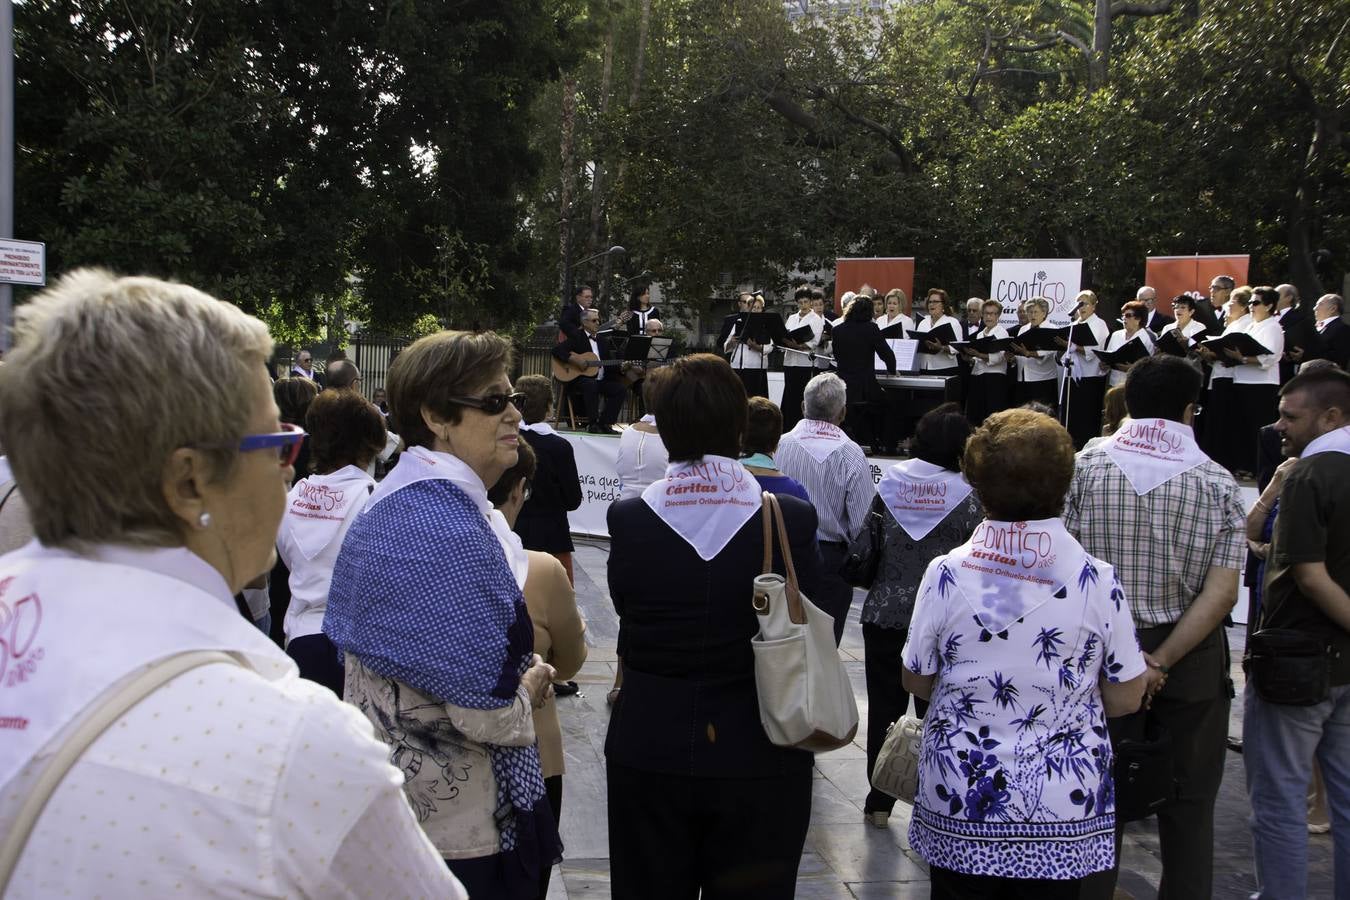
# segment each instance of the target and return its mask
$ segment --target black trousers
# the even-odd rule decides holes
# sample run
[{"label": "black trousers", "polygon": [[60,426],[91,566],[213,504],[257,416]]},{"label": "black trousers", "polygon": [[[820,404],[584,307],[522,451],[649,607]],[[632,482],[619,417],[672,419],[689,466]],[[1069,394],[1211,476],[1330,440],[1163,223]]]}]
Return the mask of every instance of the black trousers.
[{"label": "black trousers", "polygon": [[[1171,668],[1166,686],[1155,696],[1149,709],[1131,715],[1107,720],[1113,742],[1128,738],[1142,739],[1160,727],[1171,734],[1175,778],[1179,789],[1178,799],[1158,812],[1157,820],[1163,871],[1158,894],[1159,900],[1187,900],[1211,897],[1213,884],[1214,809],[1224,770],[1231,699],[1226,641],[1220,626]],[[1109,900],[1114,894],[1116,870],[1086,878],[1083,893],[1084,900]],[[1157,648],[1170,632],[1172,625],[1138,630],[1139,645],[1147,652]],[[1119,822],[1116,829],[1116,857],[1119,862],[1124,825]]]},{"label": "black trousers", "polygon": [[607,763],[608,821],[611,864],[611,896],[617,900],[694,900],[700,896],[705,900],[790,900],[794,897],[798,866],[811,817],[812,772],[754,779],[704,778],[647,772]]},{"label": "black trousers", "polygon": [[783,433],[788,432],[801,420],[805,386],[818,371],[812,366],[785,366],[783,367],[784,381],[784,391],[781,406],[783,420]]},{"label": "black trousers", "polygon": [[1078,900],[1082,880],[1020,879],[970,875],[938,867],[930,867],[930,900]]},{"label": "black trousers", "polygon": [[294,638],[286,648],[286,652],[297,664],[301,677],[323,685],[333,691],[340,700],[343,696],[345,670],[339,653],[327,636],[321,633]]},{"label": "black trousers", "polygon": [[[553,815],[555,825],[560,825],[562,790],[562,775],[544,777],[545,792]],[[551,877],[551,867],[545,867],[541,873],[538,899],[542,900],[546,897]]]},{"label": "black trousers", "polygon": [[[616,422],[627,394],[626,386],[617,378],[607,377],[603,379],[583,378],[580,381],[588,419],[591,425],[610,426]],[[601,398],[605,401],[601,411]]]},{"label": "black trousers", "polygon": [[1016,404],[1020,406],[1033,401],[1042,402],[1053,409],[1057,407],[1058,398],[1057,394],[1058,388],[1056,379],[1048,379],[1040,381],[1021,381],[1017,382],[1014,399]]},{"label": "black trousers", "polygon": [[1235,426],[1233,437],[1235,444],[1232,451],[1235,468],[1255,474],[1257,468],[1258,447],[1261,427],[1274,423],[1278,418],[1278,384],[1240,384],[1234,383],[1233,387]]},{"label": "black trousers", "polygon": [[833,617],[836,647],[840,644],[853,598],[853,588],[837,573],[847,557],[848,544],[820,541],[819,546],[822,558],[822,565],[816,595],[809,598],[816,606]]},{"label": "black trousers", "polygon": [[741,380],[745,388],[748,397],[759,396],[769,398],[767,368],[754,368],[750,369],[738,368],[734,370]]},{"label": "black trousers", "polygon": [[991,374],[971,375],[966,400],[966,417],[973,427],[982,423],[987,416],[1007,408],[1009,404],[1008,378],[1007,374]]},{"label": "black trousers", "polygon": [[1203,401],[1202,425],[1200,442],[1202,450],[1216,462],[1231,471],[1238,467],[1236,458],[1237,440],[1237,411],[1234,399],[1234,386],[1232,378],[1220,378],[1212,381]]},{"label": "black trousers", "polygon": [[1065,398],[1060,407],[1063,421],[1072,439],[1076,449],[1081,449],[1088,440],[1101,434],[1103,405],[1107,380],[1105,376],[1095,377],[1084,377],[1076,381],[1071,377],[1065,380]]},{"label": "black trousers", "polygon": [[[907,635],[907,628],[893,629],[863,622],[862,628],[865,650],[865,675],[868,707],[867,720],[868,731],[866,769],[869,782],[881,748],[885,740],[887,728],[907,712],[910,696],[901,683],[902,651]],[[884,811],[890,812],[896,802],[895,798],[871,788],[864,803],[864,812]],[[915,696],[916,715],[924,717],[929,703]]]}]

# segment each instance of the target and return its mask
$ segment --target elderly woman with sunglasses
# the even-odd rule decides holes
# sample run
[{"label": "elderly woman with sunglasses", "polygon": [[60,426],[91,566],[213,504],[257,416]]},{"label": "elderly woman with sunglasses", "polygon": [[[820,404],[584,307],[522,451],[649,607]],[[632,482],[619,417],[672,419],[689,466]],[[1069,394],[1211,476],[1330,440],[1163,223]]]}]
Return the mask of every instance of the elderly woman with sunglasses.
[{"label": "elderly woman with sunglasses", "polygon": [[543,871],[559,859],[561,847],[546,796],[531,712],[549,697],[554,670],[534,653],[533,628],[522,594],[529,559],[507,522],[488,499],[488,490],[518,459],[521,394],[510,393],[510,344],[495,334],[446,331],[420,339],[397,356],[387,375],[391,424],[409,446],[349,527],[335,566],[322,630],[345,656],[345,698],[366,713],[390,748],[392,762],[403,770],[406,791],[426,833],[473,896],[500,898],[534,897]]},{"label": "elderly woman with sunglasses", "polygon": [[[234,307],[183,285],[87,270],[72,273],[17,311],[16,344],[0,374],[0,429],[15,477],[27,500],[36,541],[0,559],[0,682],[7,730],[0,762],[0,836],[26,838],[4,896],[18,898],[134,892],[146,896],[229,894],[309,897],[464,896],[419,825],[368,722],[325,689],[298,677],[293,661],[238,613],[232,595],[270,567],[300,431],[281,427],[264,364],[273,349],[265,325]],[[17,815],[21,803],[40,799],[38,775],[54,771],[57,784],[37,819]],[[63,777],[51,763],[60,750],[79,751]],[[85,725],[94,740],[83,751],[73,738]]]}]

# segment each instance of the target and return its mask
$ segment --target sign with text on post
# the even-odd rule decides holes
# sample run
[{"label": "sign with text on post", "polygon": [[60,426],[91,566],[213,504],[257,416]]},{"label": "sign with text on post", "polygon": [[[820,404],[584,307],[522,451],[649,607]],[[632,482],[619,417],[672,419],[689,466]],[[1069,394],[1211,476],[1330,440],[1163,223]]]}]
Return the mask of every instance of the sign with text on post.
[{"label": "sign with text on post", "polygon": [[36,286],[46,285],[45,264],[45,243],[7,239],[0,239],[0,283]]},{"label": "sign with text on post", "polygon": [[1006,327],[1018,324],[1017,309],[1021,303],[1034,297],[1045,297],[1051,305],[1047,323],[1057,326],[1069,325],[1075,303],[1075,299],[1080,290],[1082,259],[996,259],[992,261],[990,298],[1002,305],[1001,323]]}]

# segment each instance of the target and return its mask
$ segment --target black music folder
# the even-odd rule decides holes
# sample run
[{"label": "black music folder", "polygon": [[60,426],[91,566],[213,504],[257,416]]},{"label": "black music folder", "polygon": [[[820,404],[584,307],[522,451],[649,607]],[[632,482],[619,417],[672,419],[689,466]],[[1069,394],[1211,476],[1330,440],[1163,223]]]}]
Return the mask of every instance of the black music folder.
[{"label": "black music folder", "polygon": [[880,331],[882,338],[889,340],[893,340],[904,339],[906,336],[904,328],[904,323],[901,321],[890,325]]},{"label": "black music folder", "polygon": [[1101,349],[1094,351],[1098,360],[1107,365],[1128,365],[1150,355],[1141,338],[1133,337],[1125,342],[1121,347],[1114,351],[1109,351]]},{"label": "black music folder", "polygon": [[789,336],[782,315],[776,312],[753,312],[747,314],[740,335],[743,340],[753,340],[762,345],[766,345],[772,342],[782,343],[788,340],[796,340]]},{"label": "black music folder", "polygon": [[959,340],[950,322],[942,325],[929,331],[921,332],[916,330],[913,334],[915,338],[921,341],[937,341],[942,344],[947,345]]},{"label": "black music folder", "polygon": [[1056,341],[1061,336],[1059,330],[1052,327],[1028,327],[1023,329],[1010,341],[1024,347],[1030,351],[1057,351],[1062,349]]},{"label": "black music folder", "polygon": [[952,346],[961,349],[968,349],[987,354],[991,354],[1006,351],[1017,340],[1012,338],[998,338],[990,336],[967,341],[961,341],[953,342]]},{"label": "black music folder", "polygon": [[1173,356],[1184,357],[1188,354],[1194,341],[1186,336],[1177,328],[1162,334],[1155,343],[1158,352]]},{"label": "black music folder", "polygon": [[802,343],[806,343],[813,339],[814,335],[813,328],[809,325],[803,325],[786,333],[793,340]]},{"label": "black music folder", "polygon": [[1059,337],[1076,347],[1097,347],[1098,342],[1088,323],[1084,322],[1056,329]]},{"label": "black music folder", "polygon": [[1230,348],[1236,350],[1243,356],[1253,356],[1270,355],[1271,351],[1244,332],[1234,332],[1220,337],[1202,341],[1200,344],[1222,359],[1226,359],[1225,350]]}]

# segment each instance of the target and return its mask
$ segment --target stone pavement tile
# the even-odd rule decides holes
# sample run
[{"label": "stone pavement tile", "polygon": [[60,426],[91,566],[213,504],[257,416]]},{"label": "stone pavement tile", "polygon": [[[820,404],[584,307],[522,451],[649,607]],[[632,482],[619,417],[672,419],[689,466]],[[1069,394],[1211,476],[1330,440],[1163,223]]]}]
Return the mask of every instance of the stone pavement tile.
[{"label": "stone pavement tile", "polygon": [[608,859],[565,859],[561,866],[568,900],[608,900],[611,895],[610,886],[609,863]]},{"label": "stone pavement tile", "polygon": [[853,896],[846,885],[834,875],[826,876],[798,877],[794,893],[795,900],[853,900]]},{"label": "stone pavement tile", "polygon": [[845,758],[833,755],[816,757],[816,769],[821,775],[829,780],[847,797],[855,803],[860,811],[870,787],[867,776],[865,756],[861,759],[851,757]]},{"label": "stone pavement tile", "polygon": [[852,896],[858,900],[928,900],[931,891],[928,882],[855,882],[846,884]]},{"label": "stone pavement tile", "polygon": [[807,845],[821,856],[839,878],[846,882],[889,881],[927,881],[927,872],[905,853],[898,843],[903,836],[890,829],[876,829],[859,821],[855,824],[813,824],[808,831]]},{"label": "stone pavement tile", "polygon": [[831,781],[817,772],[813,780],[811,819],[812,824],[857,824],[862,822],[861,807]]},{"label": "stone pavement tile", "polygon": [[565,900],[568,896],[562,871],[561,866],[554,866],[550,880],[549,887],[545,900]]}]

